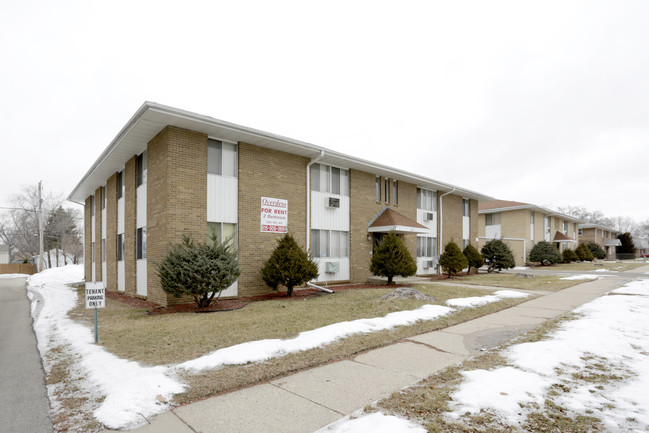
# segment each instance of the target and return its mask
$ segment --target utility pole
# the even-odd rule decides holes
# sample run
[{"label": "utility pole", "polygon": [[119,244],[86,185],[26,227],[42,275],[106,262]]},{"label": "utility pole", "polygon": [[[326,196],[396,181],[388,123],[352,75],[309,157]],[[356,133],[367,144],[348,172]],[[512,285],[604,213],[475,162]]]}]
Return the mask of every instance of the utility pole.
[{"label": "utility pole", "polygon": [[43,223],[43,215],[42,202],[43,204],[42,195],[42,181],[39,181],[38,188],[38,214],[39,222],[38,220],[39,226],[39,272],[43,271],[44,260],[43,255],[44,245],[44,241],[43,230],[44,232]]}]

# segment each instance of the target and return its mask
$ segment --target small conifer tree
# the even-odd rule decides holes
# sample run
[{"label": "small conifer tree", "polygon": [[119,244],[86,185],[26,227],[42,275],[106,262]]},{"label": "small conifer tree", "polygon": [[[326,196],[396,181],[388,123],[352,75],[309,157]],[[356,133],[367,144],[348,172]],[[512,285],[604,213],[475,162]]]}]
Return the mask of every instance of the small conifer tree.
[{"label": "small conifer tree", "polygon": [[606,254],[603,248],[598,244],[594,242],[590,242],[586,244],[586,246],[594,257],[594,258],[599,259],[604,259],[606,258]]},{"label": "small conifer tree", "polygon": [[592,253],[590,251],[585,244],[581,243],[575,250],[576,255],[580,261],[593,261],[594,258]]},{"label": "small conifer tree", "polygon": [[579,260],[579,258],[575,251],[571,249],[565,249],[562,253],[561,255],[562,259],[562,263],[569,263],[574,262]]},{"label": "small conifer tree", "polygon": [[488,274],[495,270],[499,272],[503,269],[507,269],[515,267],[515,261],[510,248],[503,241],[494,238],[482,247],[481,252],[488,267]]},{"label": "small conifer tree", "polygon": [[561,261],[561,257],[559,253],[554,245],[546,241],[541,241],[534,246],[530,252],[529,257],[530,262],[537,262],[544,266],[547,265],[551,265],[557,263]]},{"label": "small conifer tree", "polygon": [[260,271],[262,278],[266,284],[276,291],[279,285],[284,285],[287,289],[287,295],[292,296],[294,287],[316,278],[319,276],[317,265],[312,258],[307,255],[288,232],[285,236],[278,240],[277,245],[269,258]]},{"label": "small conifer tree", "polygon": [[468,261],[468,267],[467,274],[469,274],[472,267],[477,270],[484,265],[484,259],[477,249],[470,244],[468,244],[465,248],[463,252]]},{"label": "small conifer tree", "polygon": [[388,277],[387,284],[392,284],[394,275],[405,277],[414,275],[418,269],[415,261],[402,240],[396,233],[388,233],[381,241],[372,256],[370,270],[375,275]]},{"label": "small conifer tree", "polygon": [[469,262],[466,256],[463,254],[458,245],[451,241],[452,242],[447,243],[444,249],[444,253],[440,257],[440,265],[444,273],[447,273],[449,278],[469,266]]},{"label": "small conifer tree", "polygon": [[171,249],[161,263],[157,265],[157,271],[164,291],[177,297],[185,295],[192,296],[195,302],[199,308],[208,307],[216,294],[219,294],[230,286],[236,281],[240,274],[237,258],[237,253],[230,242],[221,243],[217,242],[195,243],[187,236],[183,236],[182,242],[172,245]]}]

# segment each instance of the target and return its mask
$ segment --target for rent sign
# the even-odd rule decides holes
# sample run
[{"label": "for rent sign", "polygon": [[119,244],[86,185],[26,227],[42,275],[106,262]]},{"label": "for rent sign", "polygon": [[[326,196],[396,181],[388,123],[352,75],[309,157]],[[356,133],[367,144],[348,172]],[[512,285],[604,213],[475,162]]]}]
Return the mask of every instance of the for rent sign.
[{"label": "for rent sign", "polygon": [[288,211],[288,201],[282,199],[263,197],[261,197],[261,232],[287,233]]},{"label": "for rent sign", "polygon": [[85,299],[86,309],[99,308],[105,308],[105,289],[101,283],[86,283],[85,292]]}]

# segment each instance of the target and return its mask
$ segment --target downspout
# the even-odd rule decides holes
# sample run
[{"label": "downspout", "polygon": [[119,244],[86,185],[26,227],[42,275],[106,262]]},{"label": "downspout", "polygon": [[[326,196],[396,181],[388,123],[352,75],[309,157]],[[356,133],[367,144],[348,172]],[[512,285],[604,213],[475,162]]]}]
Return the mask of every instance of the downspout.
[{"label": "downspout", "polygon": [[324,156],[325,152],[322,150],[319,156],[309,162],[306,167],[306,244],[305,249],[310,252],[310,167]]}]

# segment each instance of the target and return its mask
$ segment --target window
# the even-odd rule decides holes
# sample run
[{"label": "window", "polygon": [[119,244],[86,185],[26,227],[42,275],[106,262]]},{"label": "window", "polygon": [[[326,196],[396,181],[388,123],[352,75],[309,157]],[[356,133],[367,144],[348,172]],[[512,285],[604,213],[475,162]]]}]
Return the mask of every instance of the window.
[{"label": "window", "polygon": [[117,176],[117,197],[118,199],[123,197],[124,193],[125,186],[124,185],[124,171],[120,171]]},{"label": "window", "polygon": [[235,246],[237,241],[236,238],[236,224],[232,223],[226,223],[208,222],[207,225],[208,232],[207,235],[207,242],[211,245],[213,238],[216,242],[220,243],[224,241],[228,241],[231,245]]},{"label": "window", "polygon": [[378,175],[376,178],[376,201],[379,202],[381,201],[381,185],[380,178]]},{"label": "window", "polygon": [[563,221],[563,230],[564,234],[568,235],[568,223],[567,221]]},{"label": "window", "polygon": [[434,257],[436,254],[436,238],[432,237],[422,236],[417,236],[417,257],[421,257],[425,258]]},{"label": "window", "polygon": [[490,226],[497,225],[496,218],[496,214],[486,214],[485,217],[485,224],[486,226]]},{"label": "window", "polygon": [[339,195],[348,196],[349,194],[349,174],[348,170],[320,164],[313,164],[311,167],[311,190],[314,191],[325,192]]},{"label": "window", "polygon": [[102,249],[102,262],[105,262],[106,260],[106,239],[102,239],[101,247]]},{"label": "window", "polygon": [[463,252],[469,244],[469,240],[468,239],[464,239],[463,242]]},{"label": "window", "polygon": [[470,203],[468,199],[463,199],[463,216],[465,217],[469,217],[470,215],[470,207],[469,205]]},{"label": "window", "polygon": [[531,226],[534,226],[534,213],[535,212],[531,211],[530,216],[530,222]]},{"label": "window", "polygon": [[136,186],[141,186],[146,182],[147,168],[147,151],[145,150],[144,152],[137,156],[136,164],[137,166],[137,173]]},{"label": "window", "polygon": [[398,205],[398,182],[397,180],[393,180],[392,187],[393,185],[393,192],[392,194],[393,204]]},{"label": "window", "polygon": [[385,192],[384,190],[385,195],[384,199],[385,203],[389,203],[390,201],[390,180],[386,178],[384,181],[385,185]]},{"label": "window", "polygon": [[208,163],[207,173],[225,176],[237,177],[237,148],[236,144],[228,143],[216,140],[210,139],[208,141],[208,151],[207,155]]},{"label": "window", "polygon": [[337,258],[345,258],[349,256],[349,234],[347,231],[321,230],[313,229],[311,232],[311,254],[316,258],[324,258],[328,257]]},{"label": "window", "polygon": [[117,237],[117,260],[119,261],[123,261],[124,253],[124,241],[123,243],[124,235],[122,234],[118,234]]},{"label": "window", "polygon": [[94,216],[95,214],[95,195],[91,196],[91,216]]},{"label": "window", "polygon": [[136,250],[136,259],[146,259],[146,227],[142,227],[137,229]]},{"label": "window", "polygon": [[578,229],[578,235],[581,235],[579,236],[583,235],[583,229]]},{"label": "window", "polygon": [[417,188],[417,205],[418,209],[426,210],[431,211],[436,211],[436,207],[437,195],[436,191],[433,191],[421,188]]},{"label": "window", "polygon": [[107,199],[106,190],[106,186],[102,186],[101,189],[101,194],[102,198],[101,207],[102,210],[106,208]]}]

